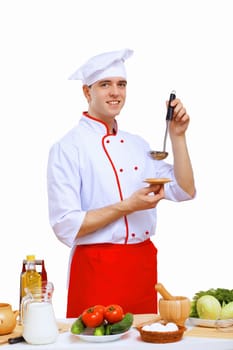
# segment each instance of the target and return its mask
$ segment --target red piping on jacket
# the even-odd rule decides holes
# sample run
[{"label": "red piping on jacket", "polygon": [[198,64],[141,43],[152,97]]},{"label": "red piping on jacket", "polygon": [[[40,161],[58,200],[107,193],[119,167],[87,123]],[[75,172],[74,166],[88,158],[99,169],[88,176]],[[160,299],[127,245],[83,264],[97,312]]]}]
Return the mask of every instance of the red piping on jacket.
[{"label": "red piping on jacket", "polygon": [[[123,200],[123,196],[117,171],[111,158],[105,147],[104,141],[106,137],[111,136],[115,136],[115,134],[110,134],[109,131],[107,124],[102,121],[91,116],[86,112],[84,112],[83,115],[91,119],[101,123],[106,127],[107,134],[102,138],[102,145],[105,153],[113,169],[115,176],[119,193],[121,201]],[[123,243],[127,244],[129,234],[128,221],[126,216],[123,216],[126,228],[126,233],[125,242]]]}]

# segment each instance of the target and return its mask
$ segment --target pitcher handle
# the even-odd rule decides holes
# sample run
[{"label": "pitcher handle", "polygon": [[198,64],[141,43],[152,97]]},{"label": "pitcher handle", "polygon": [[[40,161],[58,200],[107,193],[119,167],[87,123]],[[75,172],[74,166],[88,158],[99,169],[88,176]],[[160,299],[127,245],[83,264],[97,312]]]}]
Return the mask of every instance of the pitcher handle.
[{"label": "pitcher handle", "polygon": [[24,296],[21,301],[20,312],[20,321],[23,325],[24,316],[26,309],[28,303],[33,299],[31,294],[27,294],[29,295]]}]

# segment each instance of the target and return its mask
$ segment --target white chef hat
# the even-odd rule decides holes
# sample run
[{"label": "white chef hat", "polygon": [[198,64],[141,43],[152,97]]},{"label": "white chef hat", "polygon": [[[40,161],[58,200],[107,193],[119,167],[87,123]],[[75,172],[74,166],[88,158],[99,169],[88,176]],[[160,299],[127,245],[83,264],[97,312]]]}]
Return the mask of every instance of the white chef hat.
[{"label": "white chef hat", "polygon": [[77,70],[68,78],[71,80],[82,80],[83,85],[90,85],[94,83],[99,80],[109,77],[114,77],[118,76],[126,79],[126,72],[124,64],[124,61],[128,58],[133,54],[133,50],[127,49],[122,49],[122,50],[103,53],[98,55],[91,58]]}]

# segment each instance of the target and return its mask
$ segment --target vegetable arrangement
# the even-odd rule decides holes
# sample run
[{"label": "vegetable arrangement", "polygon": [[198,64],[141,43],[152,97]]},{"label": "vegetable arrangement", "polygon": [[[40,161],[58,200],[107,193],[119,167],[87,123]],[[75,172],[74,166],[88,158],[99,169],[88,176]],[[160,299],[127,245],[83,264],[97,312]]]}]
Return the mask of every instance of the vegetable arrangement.
[{"label": "vegetable arrangement", "polygon": [[233,318],[233,290],[221,288],[213,289],[214,288],[204,291],[200,291],[195,294],[192,300],[191,306],[190,317],[200,318],[205,319],[226,319]]},{"label": "vegetable arrangement", "polygon": [[71,333],[76,334],[80,334],[84,332],[86,328],[93,328],[93,335],[100,336],[117,334],[126,332],[132,326],[133,322],[133,313],[127,313],[125,315],[121,306],[116,304],[112,304],[106,307],[102,305],[96,305],[88,308],[84,310],[82,314],[75,320],[71,326]]}]

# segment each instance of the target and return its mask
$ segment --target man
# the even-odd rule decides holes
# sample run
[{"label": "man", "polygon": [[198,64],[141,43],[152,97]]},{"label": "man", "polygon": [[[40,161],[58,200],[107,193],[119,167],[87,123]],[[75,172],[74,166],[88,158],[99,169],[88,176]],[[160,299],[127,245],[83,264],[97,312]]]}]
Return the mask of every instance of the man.
[{"label": "man", "polygon": [[[195,195],[194,177],[186,143],[185,135],[189,122],[189,117],[180,100],[176,98],[170,103],[174,110],[173,118],[169,125],[169,132],[173,149],[174,165],[151,158],[149,145],[142,137],[119,130],[116,117],[124,106],[126,95],[127,80],[124,62],[132,55],[133,51],[128,49],[104,53],[93,57],[82,66],[70,78],[82,81],[84,94],[88,104],[88,111],[83,113],[77,126],[70,131],[58,142],[53,145],[50,151],[48,163],[48,192],[50,223],[58,239],[72,248],[69,275],[67,310],[67,317],[77,317],[85,308],[98,304],[107,305],[113,303],[121,305],[125,312],[140,313],[155,313],[157,309],[157,301],[155,287],[157,280],[157,250],[150,238],[156,232],[156,206],[162,198],[174,201],[191,200]],[[163,185],[146,185],[143,181],[147,178],[170,178],[172,181]]]}]

